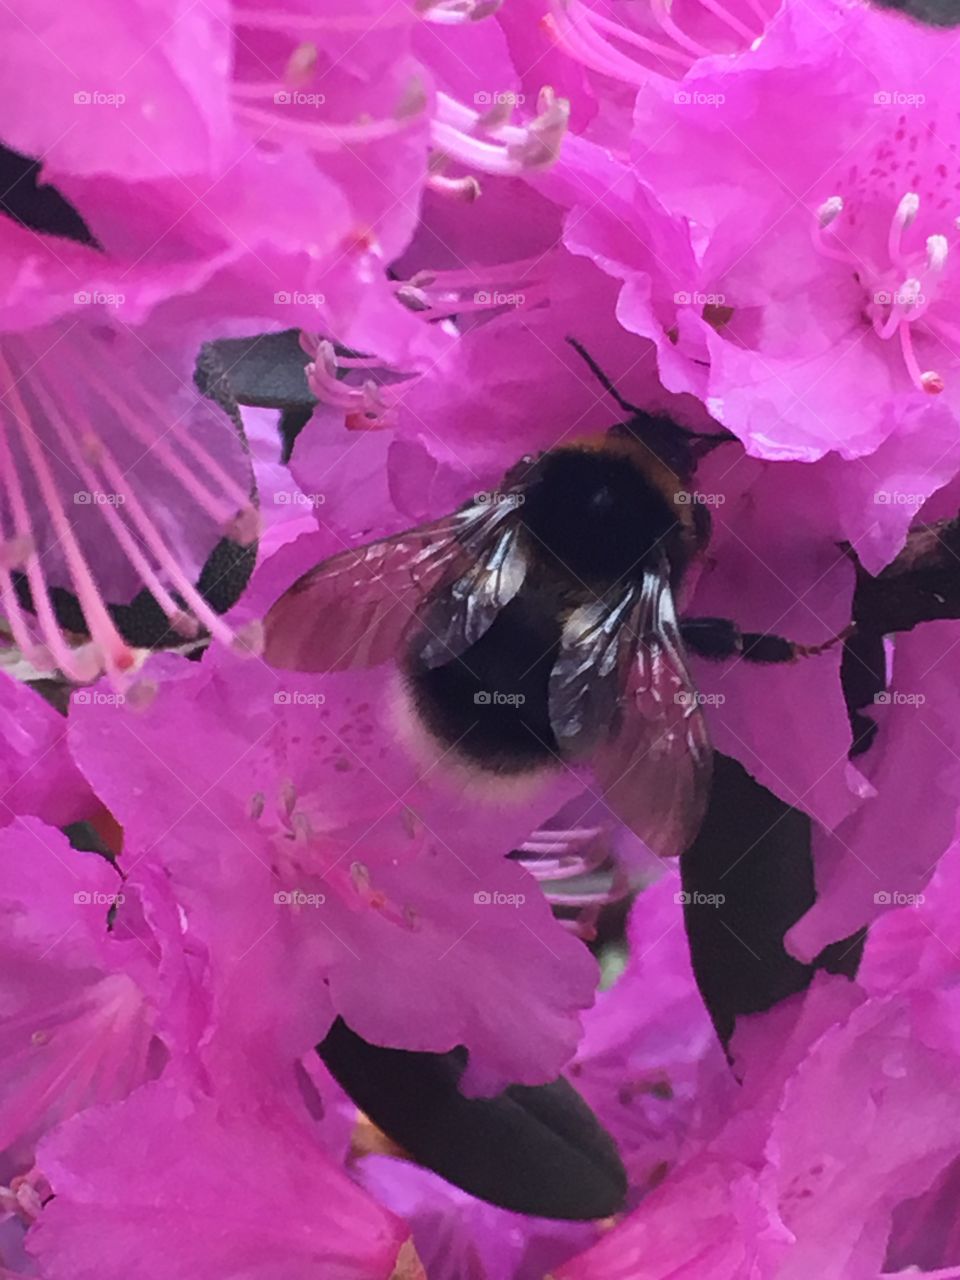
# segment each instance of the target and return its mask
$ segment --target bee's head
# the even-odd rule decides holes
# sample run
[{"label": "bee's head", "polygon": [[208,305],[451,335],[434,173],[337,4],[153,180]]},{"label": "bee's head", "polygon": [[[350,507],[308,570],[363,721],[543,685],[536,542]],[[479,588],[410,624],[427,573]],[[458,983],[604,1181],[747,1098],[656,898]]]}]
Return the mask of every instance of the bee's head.
[{"label": "bee's head", "polygon": [[691,484],[700,460],[715,447],[736,439],[730,433],[722,431],[717,433],[697,433],[683,427],[667,416],[650,414],[638,409],[630,418],[613,426],[607,434],[613,439],[627,440],[651,453],[676,476],[680,484]]}]

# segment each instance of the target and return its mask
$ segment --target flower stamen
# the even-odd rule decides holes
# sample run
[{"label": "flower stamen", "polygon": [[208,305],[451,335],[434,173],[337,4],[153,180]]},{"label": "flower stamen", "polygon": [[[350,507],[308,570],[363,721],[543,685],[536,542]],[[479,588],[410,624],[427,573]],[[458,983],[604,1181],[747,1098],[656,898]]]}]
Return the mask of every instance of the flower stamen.
[{"label": "flower stamen", "polygon": [[540,91],[535,118],[523,127],[502,123],[502,114],[478,113],[443,92],[437,94],[437,111],[431,126],[433,143],[445,157],[455,159],[466,167],[494,174],[513,176],[550,167],[556,161],[568,125],[570,109],[569,102],[557,96],[551,88],[545,87]]},{"label": "flower stamen", "polygon": [[[921,368],[915,352],[912,326],[922,320],[927,331],[937,336],[950,337],[950,324],[931,314],[948,261],[949,245],[947,236],[937,233],[926,236],[922,254],[907,247],[906,234],[916,221],[921,211],[920,196],[910,190],[899,199],[887,229],[886,246],[891,266],[879,268],[871,258],[838,244],[839,221],[846,208],[844,200],[840,195],[831,196],[818,207],[815,214],[814,243],[819,252],[833,260],[855,268],[856,277],[868,290],[867,316],[877,337],[885,342],[897,336],[904,365],[915,387],[927,394],[936,395],[944,389],[944,378],[935,370]],[[847,235],[852,233],[856,222],[851,217]]]},{"label": "flower stamen", "polygon": [[[752,48],[773,15],[774,5],[766,6],[763,0],[748,0],[747,7],[758,22],[756,28],[740,17],[722,0],[699,0],[688,7],[685,16],[699,27],[707,26],[702,40],[677,23],[671,0],[650,0],[648,5],[628,9],[629,17],[619,22],[591,8],[584,0],[553,0],[542,25],[561,47],[584,66],[635,87],[645,84],[652,72],[681,79],[699,59],[719,53],[731,53],[730,35],[740,48]],[[648,20],[644,31],[627,24],[640,13]],[[716,29],[714,19],[727,29],[729,36]]]}]

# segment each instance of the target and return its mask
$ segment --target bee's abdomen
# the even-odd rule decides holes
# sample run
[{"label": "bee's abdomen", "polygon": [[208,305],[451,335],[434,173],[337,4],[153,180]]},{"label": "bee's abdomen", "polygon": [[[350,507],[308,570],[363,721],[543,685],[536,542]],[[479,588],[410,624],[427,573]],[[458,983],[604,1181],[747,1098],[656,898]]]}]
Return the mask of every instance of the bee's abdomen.
[{"label": "bee's abdomen", "polygon": [[527,587],[504,608],[483,637],[460,657],[441,667],[429,669],[414,660],[407,666],[407,685],[424,726],[438,742],[475,766],[498,774],[526,772],[557,761],[558,746],[549,721],[548,681],[559,650],[560,626],[556,612]]}]

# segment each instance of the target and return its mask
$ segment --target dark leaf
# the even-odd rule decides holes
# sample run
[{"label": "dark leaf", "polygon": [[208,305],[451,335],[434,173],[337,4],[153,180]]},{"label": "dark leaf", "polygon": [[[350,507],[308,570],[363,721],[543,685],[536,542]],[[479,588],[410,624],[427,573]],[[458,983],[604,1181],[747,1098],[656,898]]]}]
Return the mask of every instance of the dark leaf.
[{"label": "dark leaf", "polygon": [[254,335],[247,338],[223,339],[207,344],[205,350],[212,349],[223,368],[233,395],[239,404],[310,413],[317,402],[307,384],[304,368],[310,359],[299,344],[299,330],[291,329],[280,333]]},{"label": "dark leaf", "polygon": [[934,26],[951,27],[960,24],[960,0],[875,0],[879,7],[895,10],[920,21]]},{"label": "dark leaf", "polygon": [[711,801],[697,839],[680,861],[683,888],[688,899],[683,910],[696,981],[722,1044],[728,1044],[737,1016],[763,1011],[807,987],[818,968],[854,976],[862,952],[863,935],[827,947],[813,965],[805,965],[788,954],[783,945],[784,935],[815,901],[810,820],[757,783],[735,760],[716,754]]},{"label": "dark leaf", "polygon": [[317,1051],[331,1072],[360,1109],[411,1158],[472,1195],[514,1212],[557,1219],[586,1220],[607,1217],[622,1209],[627,1189],[626,1175],[613,1142],[581,1097],[565,1079],[537,1087],[512,1086],[493,1098],[472,1099],[462,1096],[458,1084],[467,1062],[462,1048],[443,1054],[401,1051],[370,1045],[338,1018]]}]

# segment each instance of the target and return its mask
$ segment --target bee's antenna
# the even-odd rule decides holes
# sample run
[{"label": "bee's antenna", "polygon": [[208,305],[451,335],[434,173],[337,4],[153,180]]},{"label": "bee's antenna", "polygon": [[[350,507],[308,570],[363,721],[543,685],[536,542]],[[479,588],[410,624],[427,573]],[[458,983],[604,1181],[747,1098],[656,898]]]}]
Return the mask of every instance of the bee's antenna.
[{"label": "bee's antenna", "polygon": [[[722,444],[736,441],[737,437],[731,432],[725,429],[718,432],[699,432],[691,430],[671,421],[671,430],[689,442],[693,458],[697,461],[715,448]],[[579,341],[569,335],[566,340],[582,358],[604,388],[631,417],[650,420],[651,415],[625,399],[619,392],[613,383]]]},{"label": "bee's antenna", "polygon": [[616,388],[613,383],[579,341],[569,336],[565,339],[574,348],[591,370],[594,375],[607,392],[615,399],[619,406],[632,416],[640,415],[642,411],[636,406],[625,400]]}]

